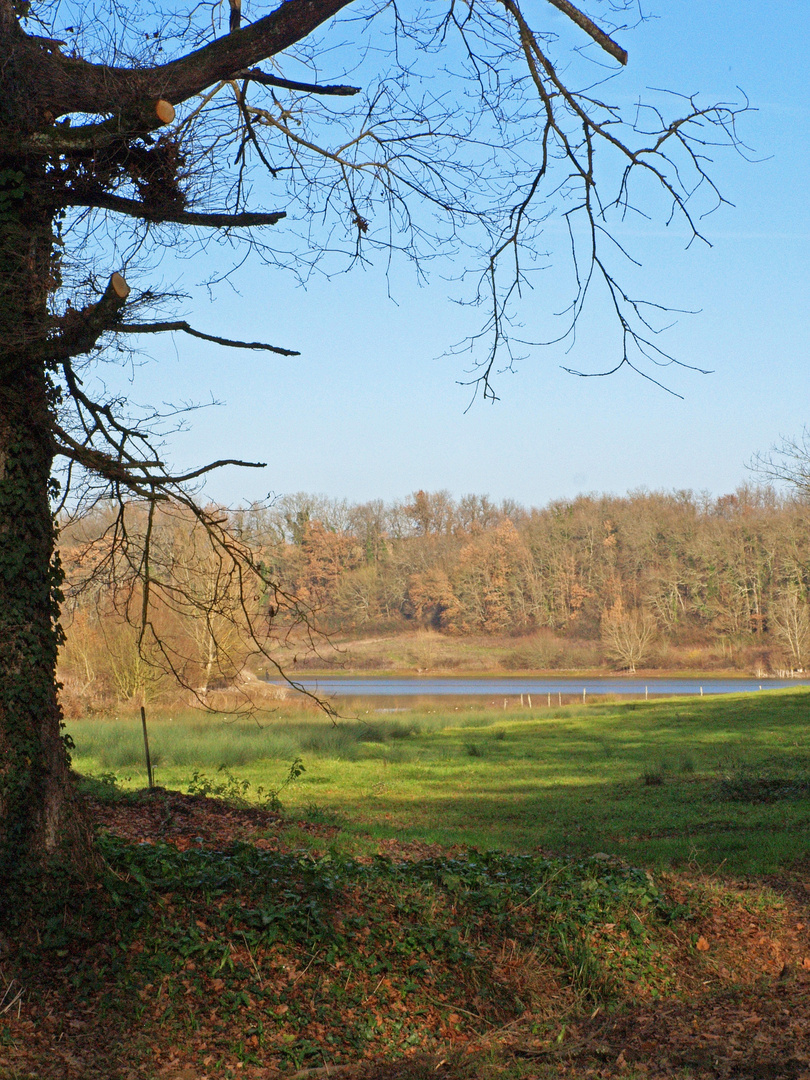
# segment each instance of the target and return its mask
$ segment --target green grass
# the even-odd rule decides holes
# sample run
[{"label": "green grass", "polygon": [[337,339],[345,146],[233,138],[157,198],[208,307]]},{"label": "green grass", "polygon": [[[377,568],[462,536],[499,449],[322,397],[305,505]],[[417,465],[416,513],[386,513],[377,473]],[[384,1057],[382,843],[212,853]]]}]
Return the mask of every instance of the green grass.
[{"label": "green grass", "polygon": [[[263,725],[187,716],[151,722],[150,738],[157,784],[185,789],[194,771],[215,777],[221,765],[250,791],[276,789],[286,777],[291,761],[302,756],[307,771],[282,794],[290,816],[340,822],[339,846],[359,852],[373,840],[390,837],[521,853],[615,854],[635,865],[663,868],[690,865],[734,875],[770,873],[786,867],[806,854],[810,806],[810,692],[789,690],[762,694],[571,706],[555,710],[417,710],[332,724],[313,715],[279,715]],[[140,722],[121,720],[71,722],[69,730],[76,743],[74,766],[84,774],[114,773],[126,788],[146,785]]]}]

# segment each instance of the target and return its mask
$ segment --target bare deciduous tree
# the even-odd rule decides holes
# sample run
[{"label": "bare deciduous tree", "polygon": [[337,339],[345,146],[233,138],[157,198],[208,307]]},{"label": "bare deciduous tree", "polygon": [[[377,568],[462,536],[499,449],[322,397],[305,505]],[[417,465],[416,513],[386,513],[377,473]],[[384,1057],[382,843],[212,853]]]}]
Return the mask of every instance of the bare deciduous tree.
[{"label": "bare deciduous tree", "polygon": [[[621,219],[641,206],[680,218],[695,239],[701,214],[723,201],[706,170],[711,145],[736,143],[734,107],[670,95],[625,113],[610,101],[609,79],[628,59],[616,37],[632,4],[609,0],[600,23],[566,0],[550,0],[532,20],[516,0],[416,7],[356,0],[287,0],[272,11],[254,5],[245,24],[235,14],[224,34],[219,0],[167,9],[97,2],[0,0],[0,343],[0,877],[25,858],[42,861],[61,851],[79,865],[88,843],[70,793],[55,679],[61,574],[54,552],[53,496],[82,477],[95,477],[89,492],[119,500],[116,551],[127,557],[125,514],[133,499],[176,502],[207,530],[228,574],[233,560],[264,577],[248,549],[194,502],[188,487],[222,462],[175,474],[162,458],[160,435],[169,419],[91,391],[90,366],[106,349],[166,332],[288,357],[289,344],[233,340],[179,318],[148,280],[160,251],[204,248],[207,235],[220,236],[304,277],[322,259],[330,270],[401,248],[422,272],[438,251],[450,251],[479,282],[472,299],[487,300],[489,315],[469,344],[474,350],[471,383],[491,398],[498,355],[511,359],[510,319],[522,291],[545,260],[544,222],[554,212],[564,221],[574,262],[573,293],[557,338],[571,335],[592,292],[601,289],[615,313],[620,341],[616,362],[650,371],[671,360],[656,342],[652,306],[621,285]],[[150,635],[150,599],[158,589],[148,533],[132,565],[142,577],[140,638]],[[560,58],[571,56],[566,27],[594,52],[563,77]],[[66,464],[55,480],[54,459]]]},{"label": "bare deciduous tree", "polygon": [[784,437],[770,451],[756,454],[750,466],[752,470],[768,482],[777,482],[787,484],[805,498],[810,497],[810,428],[805,427],[799,437]]},{"label": "bare deciduous tree", "polygon": [[810,658],[810,606],[799,587],[795,585],[781,591],[773,603],[770,620],[774,636],[784,648],[791,662],[791,666],[801,670],[805,668]]},{"label": "bare deciduous tree", "polygon": [[601,622],[601,634],[608,655],[617,661],[632,674],[639,665],[648,659],[657,633],[657,627],[654,619],[646,609],[626,608],[618,599],[611,607],[604,612]]}]

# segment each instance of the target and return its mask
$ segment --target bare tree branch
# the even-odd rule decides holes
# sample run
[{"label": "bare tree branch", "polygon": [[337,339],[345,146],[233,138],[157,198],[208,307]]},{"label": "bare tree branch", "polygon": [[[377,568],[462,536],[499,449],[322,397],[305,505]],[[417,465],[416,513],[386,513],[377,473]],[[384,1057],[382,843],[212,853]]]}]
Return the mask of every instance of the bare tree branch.
[{"label": "bare tree branch", "polygon": [[233,33],[239,29],[241,25],[241,0],[229,0],[230,9],[229,26],[229,32]]},{"label": "bare tree branch", "polygon": [[60,425],[54,422],[53,429],[54,438],[53,443],[54,453],[76,463],[86,470],[103,478],[117,488],[121,486],[142,498],[148,498],[154,495],[147,468],[144,463],[137,463],[135,472],[125,463],[108,452],[99,450],[88,443],[83,443],[75,438]]},{"label": "bare tree branch", "polygon": [[[177,105],[200,93],[208,87],[285,50],[301,40],[351,2],[347,0],[285,0],[275,11],[251,24],[164,65],[142,68],[128,68],[92,63],[43,49],[37,39],[12,26],[13,42],[4,71],[7,79],[24,78],[30,106],[53,119],[73,113],[124,115],[141,101],[163,99]],[[32,78],[32,65],[37,77]]]},{"label": "bare tree branch", "polygon": [[150,206],[140,201],[101,191],[87,196],[68,193],[64,201],[68,205],[109,210],[154,223],[170,223],[222,229],[274,225],[287,216],[285,211],[269,212],[201,213],[168,206]]},{"label": "bare tree branch", "polygon": [[783,435],[777,444],[768,451],[757,453],[747,467],[768,482],[788,483],[805,497],[810,496],[810,427],[805,426],[800,436],[787,437]]},{"label": "bare tree branch", "polygon": [[566,15],[581,29],[586,33],[606,52],[617,60],[623,65],[627,65],[628,53],[603,31],[584,13],[567,0],[547,0],[551,4]]},{"label": "bare tree branch", "polygon": [[267,351],[286,356],[300,356],[300,351],[287,349],[260,342],[248,342],[230,339],[204,333],[195,329],[187,322],[183,320],[176,321],[144,323],[120,323],[115,326],[115,332],[142,334],[181,331],[197,338],[215,343],[226,347]]},{"label": "bare tree branch", "polygon": [[170,498],[170,490],[199,478],[226,466],[246,468],[265,468],[267,463],[233,459],[220,459],[185,473],[173,474],[167,472],[161,463],[121,457],[99,450],[88,442],[80,442],[60,425],[55,424],[53,428],[54,434],[54,449],[56,453],[103,477],[117,487],[123,487],[140,497],[153,498],[162,493],[165,498]]},{"label": "bare tree branch", "polygon": [[55,337],[47,339],[41,347],[51,361],[60,362],[81,354],[90,352],[96,345],[101,337],[117,320],[126,303],[129,293],[129,288],[121,275],[114,273],[110,278],[106,289],[99,301],[88,305],[79,311],[69,310],[62,320],[62,333]]},{"label": "bare tree branch", "polygon": [[353,96],[361,92],[361,88],[347,85],[324,85],[295,81],[282,78],[267,73],[255,68],[237,72],[233,77],[237,80],[246,80],[264,85],[295,91],[320,95],[343,96]]},{"label": "bare tree branch", "polygon": [[47,154],[96,151],[115,145],[135,132],[149,132],[174,121],[175,114],[173,106],[163,99],[138,102],[124,113],[98,123],[73,126],[67,123],[47,126],[31,134],[30,141],[22,141],[19,149]]},{"label": "bare tree branch", "polygon": [[201,476],[218,469],[228,466],[232,466],[244,468],[267,468],[267,462],[255,462],[236,459],[219,459],[195,470],[182,474],[173,475],[171,478],[171,483],[182,484],[187,483]]}]

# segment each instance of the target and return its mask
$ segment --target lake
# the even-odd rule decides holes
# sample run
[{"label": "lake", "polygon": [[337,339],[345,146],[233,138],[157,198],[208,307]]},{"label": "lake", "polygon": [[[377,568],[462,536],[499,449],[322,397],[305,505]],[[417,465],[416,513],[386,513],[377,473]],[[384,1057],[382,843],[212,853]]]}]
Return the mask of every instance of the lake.
[{"label": "lake", "polygon": [[621,695],[633,696],[712,695],[810,686],[810,679],[744,678],[671,678],[599,677],[537,677],[505,676],[501,677],[465,677],[407,678],[341,677],[303,678],[294,680],[309,691],[325,697],[339,696],[354,697],[421,697],[470,696],[502,699],[523,695],[535,695],[539,698],[550,695],[578,696]]}]

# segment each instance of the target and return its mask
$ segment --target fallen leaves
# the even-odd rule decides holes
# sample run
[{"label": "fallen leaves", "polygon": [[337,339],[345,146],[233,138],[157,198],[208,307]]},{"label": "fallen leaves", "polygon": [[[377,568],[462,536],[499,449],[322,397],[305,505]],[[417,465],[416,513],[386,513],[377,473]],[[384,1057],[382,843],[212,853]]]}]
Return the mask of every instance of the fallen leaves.
[{"label": "fallen leaves", "polygon": [[[522,946],[519,936],[535,916],[525,904],[502,909],[513,928],[468,959],[467,950],[478,923],[468,918],[457,938],[447,938],[447,928],[457,925],[468,888],[442,880],[423,915],[417,889],[405,875],[395,889],[339,885],[328,901],[339,943],[333,947],[287,944],[282,933],[274,946],[262,946],[261,905],[240,901],[242,881],[234,878],[234,891],[218,893],[215,876],[208,885],[219,898],[187,901],[171,874],[176,856],[166,857],[167,875],[156,894],[163,913],[189,946],[182,963],[155,971],[141,942],[134,943],[125,958],[155,981],[142,987],[142,1043],[132,1041],[131,1030],[118,1040],[102,1009],[103,990],[81,1009],[70,995],[71,970],[62,963],[40,1006],[32,1001],[9,1032],[0,1029],[0,1075],[34,1075],[43,1080],[77,1080],[85,1074],[64,1055],[82,1055],[101,1075],[114,1077],[114,1055],[126,1055],[133,1079],[145,1075],[147,1038],[153,1049],[149,1073],[170,1080],[246,1075],[252,1080],[278,1080],[280,1067],[304,1070],[296,1075],[376,1080],[417,1075],[398,1068],[411,1052],[431,1054],[448,1080],[469,1077],[473,1053],[489,1063],[522,1057],[556,1057],[561,1080],[631,1073],[640,1066],[647,1080],[662,1080],[683,1067],[697,1080],[738,1074],[742,1062],[761,1068],[761,1075],[782,1076],[774,1063],[790,1062],[789,1075],[798,1077],[806,1067],[803,1047],[810,1045],[810,964],[806,909],[797,903],[753,913],[749,902],[737,902],[730,886],[703,893],[697,921],[654,930],[658,951],[641,952],[647,966],[631,987],[618,983],[624,1011],[603,1010],[577,993],[562,967]],[[219,872],[218,850],[237,835],[283,852],[285,829],[266,814],[225,808],[213,801],[166,793],[145,804],[103,813],[104,825],[136,842],[173,843],[186,866],[209,864]],[[573,944],[617,972],[651,925],[638,920],[629,934],[622,910],[607,909]],[[668,897],[688,905],[701,887],[682,876],[667,884]],[[658,999],[645,995],[643,978],[668,968],[671,981]],[[396,859],[442,860],[448,855],[430,846],[405,852],[387,844]],[[289,900],[293,916],[309,910],[304,893]],[[774,954],[791,976],[777,981]],[[193,1030],[180,1022],[184,1012],[195,1017]],[[554,1033],[567,1024],[566,1038],[554,1042]],[[607,871],[600,865],[592,878],[598,883]],[[455,1071],[453,1053],[467,1062]],[[148,858],[163,858],[155,846]],[[278,890],[291,888],[280,876]]]}]

